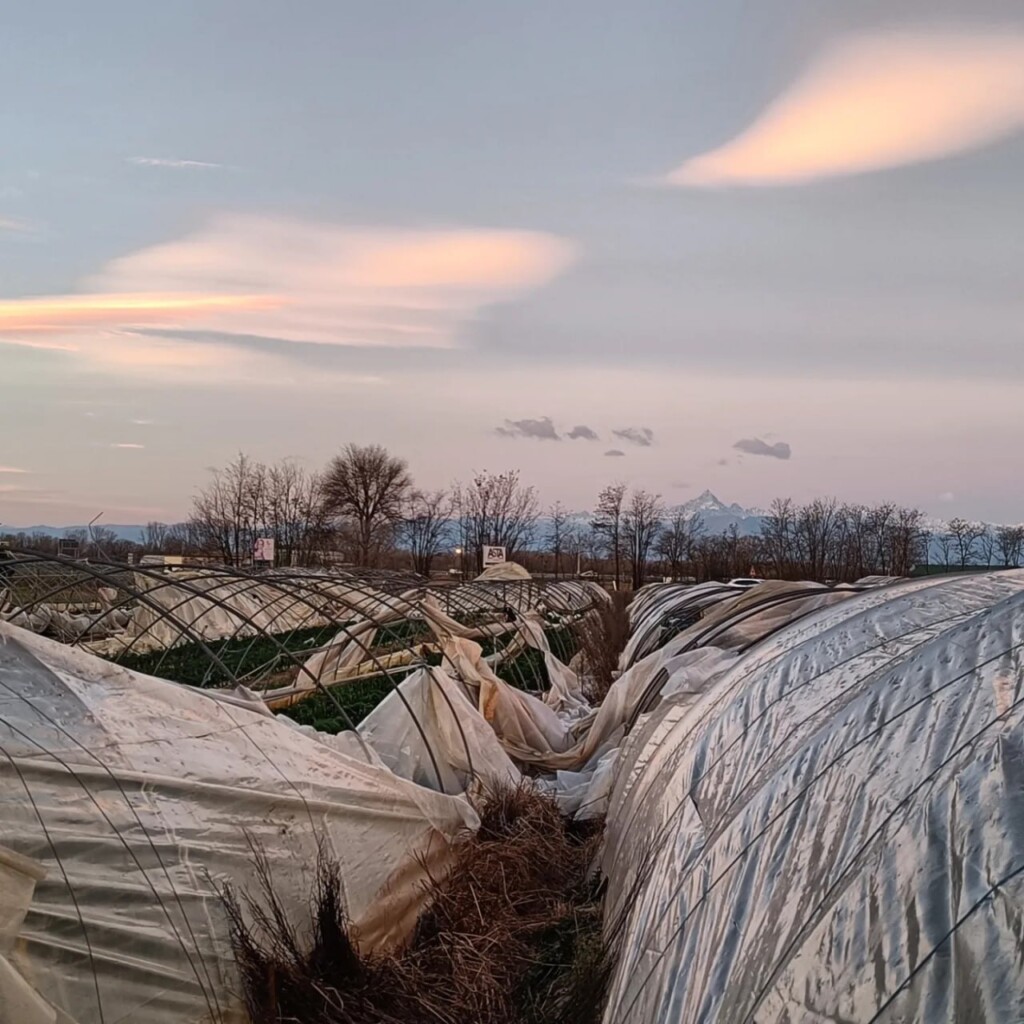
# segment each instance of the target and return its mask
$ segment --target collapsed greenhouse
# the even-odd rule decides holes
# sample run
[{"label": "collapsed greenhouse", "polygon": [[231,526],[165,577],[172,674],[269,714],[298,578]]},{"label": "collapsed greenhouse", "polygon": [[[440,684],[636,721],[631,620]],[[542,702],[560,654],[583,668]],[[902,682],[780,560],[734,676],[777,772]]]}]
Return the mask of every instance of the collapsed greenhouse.
[{"label": "collapsed greenhouse", "polygon": [[871,579],[849,587],[767,582],[744,592],[728,585],[653,585],[635,594],[615,678],[603,678],[585,634],[608,613],[611,597],[594,583],[513,578],[439,585],[409,574],[325,571],[166,570],[76,563],[20,553],[0,566],[0,1022],[246,1021],[248,1016],[223,887],[245,892],[271,870],[279,908],[298,931],[308,924],[311,877],[325,854],[337,864],[353,940],[362,952],[400,949],[417,931],[433,880],[450,870],[462,839],[480,826],[480,794],[512,785],[550,795],[566,819],[605,822],[594,870],[604,881],[604,942],[609,954],[605,1022],[1006,1021],[1024,1017],[1024,755],[1021,744],[1024,571],[911,581]]}]

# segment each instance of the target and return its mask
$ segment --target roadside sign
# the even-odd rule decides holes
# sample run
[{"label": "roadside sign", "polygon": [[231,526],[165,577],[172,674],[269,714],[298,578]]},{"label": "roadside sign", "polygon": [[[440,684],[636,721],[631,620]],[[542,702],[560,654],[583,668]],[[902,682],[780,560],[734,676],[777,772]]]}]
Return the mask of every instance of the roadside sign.
[{"label": "roadside sign", "polygon": [[75,559],[79,559],[80,547],[80,543],[78,539],[74,538],[60,538],[58,541],[58,554],[64,557]]},{"label": "roadside sign", "polygon": [[254,562],[258,562],[273,563],[275,558],[275,542],[273,538],[268,538],[264,537],[255,539],[254,550]]},{"label": "roadside sign", "polygon": [[483,552],[483,561],[484,567],[503,563],[507,560],[506,555],[506,547],[502,546],[485,546]]}]

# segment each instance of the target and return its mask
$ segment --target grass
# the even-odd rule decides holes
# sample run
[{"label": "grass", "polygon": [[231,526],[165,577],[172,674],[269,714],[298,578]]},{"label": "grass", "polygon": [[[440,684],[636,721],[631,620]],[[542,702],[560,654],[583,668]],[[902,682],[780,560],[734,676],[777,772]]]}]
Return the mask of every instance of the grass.
[{"label": "grass", "polygon": [[323,692],[318,692],[279,712],[299,723],[309,725],[322,732],[336,734],[352,727],[339,712],[332,696],[343,707],[351,723],[357,725],[392,691],[403,676],[397,674],[393,676],[379,675],[363,680],[340,684],[329,688],[330,696]]},{"label": "grass", "polygon": [[588,697],[595,702],[603,700],[616,676],[620,654],[624,648],[630,633],[627,608],[631,595],[621,591],[611,593],[611,601],[598,604],[594,609],[578,621],[573,628],[578,646],[582,652],[583,674],[588,681]]},{"label": "grass", "polygon": [[336,863],[321,852],[311,893],[308,925],[301,933],[291,926],[277,898],[267,863],[257,850],[259,892],[240,894],[227,887],[222,894],[231,925],[231,939],[241,975],[245,1001],[252,1024],[294,1021],[304,1024],[599,1024],[613,958],[601,935],[601,894],[591,870],[601,838],[599,826],[584,827],[561,818],[554,801],[525,786],[492,793],[480,807],[481,829],[457,841],[452,871],[428,882],[424,910],[405,949],[362,956],[353,944],[341,895],[344,881]]},{"label": "grass", "polygon": [[378,630],[372,645],[373,649],[383,648],[387,649],[398,648],[430,641],[433,636],[429,627],[424,621],[416,621],[406,619],[383,626]]}]

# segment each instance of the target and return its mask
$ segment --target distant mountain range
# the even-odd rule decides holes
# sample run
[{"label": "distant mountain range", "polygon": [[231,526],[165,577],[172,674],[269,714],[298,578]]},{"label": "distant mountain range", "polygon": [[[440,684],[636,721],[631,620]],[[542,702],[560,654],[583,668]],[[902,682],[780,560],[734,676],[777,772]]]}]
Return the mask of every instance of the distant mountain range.
[{"label": "distant mountain range", "polygon": [[[757,508],[745,508],[735,503],[727,505],[708,489],[692,500],[668,508],[669,516],[678,510],[690,514],[700,514],[707,535],[721,533],[736,525],[741,535],[753,535],[759,533],[765,512]],[[33,534],[57,537],[62,537],[74,531],[88,530],[85,524],[65,527],[42,525],[23,527],[2,526],[0,532]],[[114,532],[118,539],[142,544],[146,526],[129,524],[116,525],[101,523],[97,524]],[[572,512],[566,517],[571,525],[584,529],[588,528],[595,515],[591,511]],[[543,517],[538,526],[537,537],[546,537],[550,531],[550,522]],[[458,542],[454,529],[450,538],[453,545]]]},{"label": "distant mountain range", "polygon": [[[667,508],[666,518],[671,518],[677,511],[690,515],[699,515],[703,523],[705,534],[712,535],[722,533],[735,525],[742,536],[759,534],[765,511],[758,508],[745,508],[736,503],[726,504],[709,490],[705,490],[701,495],[686,502]],[[566,518],[569,526],[584,530],[589,528],[595,517],[592,511],[570,512]],[[546,539],[550,534],[550,520],[542,516],[535,535],[535,540]]]},{"label": "distant mountain range", "polygon": [[[89,531],[86,524],[74,526],[58,527],[43,525],[39,525],[24,527],[18,527],[6,525],[0,527],[0,533],[12,534],[23,533],[29,535],[37,535],[57,537],[64,537],[76,531]],[[137,543],[142,543],[145,532],[145,525],[115,525],[103,523],[96,524],[113,532],[119,540],[125,540]]]},{"label": "distant mountain range", "polygon": [[[699,514],[703,522],[705,535],[715,535],[724,532],[735,525],[740,535],[749,536],[759,534],[767,511],[756,507],[747,508],[735,503],[727,504],[709,490],[704,490],[701,494],[690,500],[668,508],[667,514],[670,518],[677,510],[689,514]],[[88,530],[85,525],[63,527],[36,525],[27,527],[0,526],[0,533],[23,533],[62,537],[74,530]],[[134,524],[115,525],[100,523],[105,528],[114,532],[119,539],[142,544],[146,526]],[[582,530],[587,530],[595,517],[592,511],[571,512],[567,516],[568,524]],[[536,542],[543,542],[550,534],[550,519],[542,516],[536,531]],[[936,535],[944,530],[945,524],[938,519],[926,518],[923,527]],[[449,538],[451,546],[458,545],[457,531],[453,528]]]}]

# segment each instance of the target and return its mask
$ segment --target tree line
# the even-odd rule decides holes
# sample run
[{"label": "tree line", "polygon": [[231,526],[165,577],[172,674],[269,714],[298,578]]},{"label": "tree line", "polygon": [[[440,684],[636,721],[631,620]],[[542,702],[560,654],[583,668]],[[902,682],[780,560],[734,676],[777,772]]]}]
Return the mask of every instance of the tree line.
[{"label": "tree line", "polygon": [[[921,511],[889,503],[867,506],[820,499],[801,505],[788,498],[773,501],[756,535],[741,534],[736,526],[714,534],[699,514],[668,508],[660,495],[617,483],[600,490],[591,514],[572,513],[560,501],[543,510],[536,489],[521,482],[518,471],[480,472],[445,489],[425,490],[416,486],[406,462],[379,445],[346,445],[321,471],[308,471],[292,458],[268,465],[241,453],[196,492],[188,518],[179,524],[147,523],[140,544],[120,539],[110,529],[96,525],[78,536],[82,556],[124,560],[129,554],[154,553],[189,555],[229,565],[250,565],[258,538],[273,538],[275,564],[306,567],[338,562],[368,567],[409,568],[425,576],[441,566],[472,576],[481,571],[484,547],[499,546],[532,571],[574,576],[584,569],[637,588],[650,578],[706,580],[750,576],[841,582],[872,575],[905,576],[916,566],[936,563],[941,567],[1018,566],[1024,558],[1024,526],[991,527],[957,518],[932,531]],[[13,545],[56,551],[56,539],[7,535]]]}]

